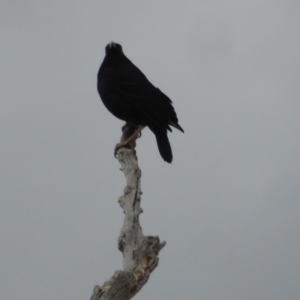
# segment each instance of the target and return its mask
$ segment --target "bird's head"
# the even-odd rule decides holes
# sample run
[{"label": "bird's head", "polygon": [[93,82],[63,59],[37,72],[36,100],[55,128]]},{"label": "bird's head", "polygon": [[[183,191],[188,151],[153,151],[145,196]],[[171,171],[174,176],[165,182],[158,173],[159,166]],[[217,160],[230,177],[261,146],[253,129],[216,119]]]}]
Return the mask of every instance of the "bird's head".
[{"label": "bird's head", "polygon": [[122,46],[121,45],[116,43],[112,41],[106,46],[105,50],[106,52],[106,54],[123,55],[124,55],[122,48]]}]

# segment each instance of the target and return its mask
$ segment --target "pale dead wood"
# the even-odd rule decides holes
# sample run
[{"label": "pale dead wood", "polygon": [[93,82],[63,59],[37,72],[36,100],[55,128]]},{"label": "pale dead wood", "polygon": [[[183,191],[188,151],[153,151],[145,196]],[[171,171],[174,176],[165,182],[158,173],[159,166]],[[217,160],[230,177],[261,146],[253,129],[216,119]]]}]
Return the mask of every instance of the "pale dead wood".
[{"label": "pale dead wood", "polygon": [[[160,242],[159,236],[144,236],[139,221],[139,216],[142,211],[140,205],[142,192],[140,187],[141,171],[138,165],[137,158],[134,150],[126,148],[120,148],[117,152],[117,157],[121,166],[121,170],[124,172],[127,184],[124,190],[124,194],[119,199],[119,204],[122,208],[125,214],[123,227],[122,227],[118,241],[118,248],[123,254],[123,271],[116,271],[109,281],[105,282],[103,286],[95,286],[90,300],[126,300],[130,299],[145,285],[149,278],[152,271],[157,267],[159,259],[158,256],[160,250],[165,246],[166,242]],[[124,126],[121,141],[128,138],[135,128],[128,126]],[[133,145],[133,149],[135,146],[135,140]]]}]

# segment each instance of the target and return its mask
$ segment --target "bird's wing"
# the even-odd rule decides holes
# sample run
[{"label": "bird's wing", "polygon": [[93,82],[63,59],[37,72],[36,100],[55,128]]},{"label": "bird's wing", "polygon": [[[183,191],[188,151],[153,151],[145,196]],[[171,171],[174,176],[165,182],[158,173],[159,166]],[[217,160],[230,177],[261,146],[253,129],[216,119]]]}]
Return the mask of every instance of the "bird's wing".
[{"label": "bird's wing", "polygon": [[143,73],[135,66],[133,64],[129,64],[124,66],[115,74],[112,87],[114,95],[120,97],[121,101],[126,101],[128,105],[136,109],[147,119],[147,123],[152,123],[157,126],[170,129],[168,125],[170,120],[169,112],[171,104],[171,100],[157,88],[153,86]]}]

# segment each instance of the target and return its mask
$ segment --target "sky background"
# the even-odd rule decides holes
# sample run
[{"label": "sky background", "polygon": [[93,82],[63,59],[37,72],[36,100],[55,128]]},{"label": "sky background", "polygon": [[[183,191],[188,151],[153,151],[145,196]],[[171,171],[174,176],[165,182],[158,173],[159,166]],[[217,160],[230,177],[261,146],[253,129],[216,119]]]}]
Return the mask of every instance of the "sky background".
[{"label": "sky background", "polygon": [[114,146],[119,140],[123,123],[106,110],[96,91],[96,76],[104,55],[104,47],[112,40],[121,44],[126,55],[145,73],[149,80],[172,99],[185,135],[175,129],[169,136],[173,150],[174,159],[171,165],[164,162],[159,155],[154,135],[147,128],[138,142],[137,151],[142,172],[142,206],[144,211],[140,219],[145,235],[157,235],[168,243],[160,254],[160,263],[145,286],[135,299],[283,300],[297,300],[300,296],[300,178],[299,105],[300,83],[300,2],[296,0],[282,0],[124,1],[41,1],[3,0],[0,4],[0,164],[0,299],[14,300],[18,297],[27,300],[43,300],[89,299],[95,284],[101,285],[113,275],[114,271],[122,268],[122,255],[116,246],[124,215],[117,202],[125,185],[125,178],[113,153]]}]

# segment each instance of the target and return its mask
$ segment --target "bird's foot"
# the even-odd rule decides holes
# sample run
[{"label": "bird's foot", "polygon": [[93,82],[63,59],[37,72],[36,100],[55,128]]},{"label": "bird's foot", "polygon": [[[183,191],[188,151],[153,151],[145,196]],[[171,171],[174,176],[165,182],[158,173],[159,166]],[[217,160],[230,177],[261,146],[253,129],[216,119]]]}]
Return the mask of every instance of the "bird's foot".
[{"label": "bird's foot", "polygon": [[[141,137],[141,131],[146,127],[144,126],[138,126],[135,130],[131,136],[124,141],[116,145],[114,152],[114,155],[117,159],[117,152],[120,148],[125,147],[130,149],[134,151],[134,154],[136,154],[135,149],[134,150],[136,143],[135,145],[135,140],[140,137]],[[125,125],[122,129],[124,132],[126,124]]]},{"label": "bird's foot", "polygon": [[136,154],[136,152],[134,148],[128,143],[119,143],[115,146],[114,153],[114,157],[117,158],[117,152],[120,148],[124,147],[130,149],[134,151],[134,154]]}]

